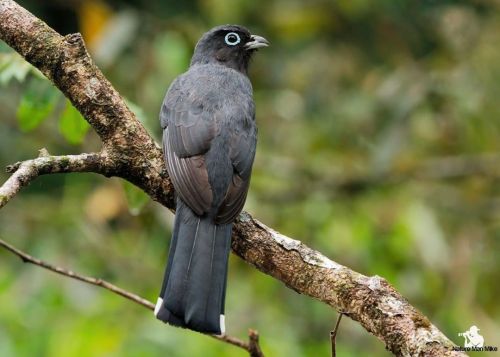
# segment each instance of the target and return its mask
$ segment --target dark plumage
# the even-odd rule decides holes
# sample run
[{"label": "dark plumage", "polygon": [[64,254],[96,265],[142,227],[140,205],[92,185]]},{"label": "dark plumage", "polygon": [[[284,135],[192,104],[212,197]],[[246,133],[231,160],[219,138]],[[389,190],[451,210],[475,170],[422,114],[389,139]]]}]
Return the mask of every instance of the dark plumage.
[{"label": "dark plumage", "polygon": [[253,35],[244,27],[235,25],[218,26],[204,34],[196,46],[189,70],[175,79],[168,90],[161,109],[160,118],[163,131],[163,147],[168,172],[177,194],[177,209],[173,235],[164,280],[155,310],[156,317],[165,322],[203,332],[219,334],[224,333],[224,323],[223,319],[227,269],[232,223],[243,208],[249,185],[256,144],[255,108],[252,96],[252,87],[247,75],[248,64],[254,51],[269,44],[264,38]]}]

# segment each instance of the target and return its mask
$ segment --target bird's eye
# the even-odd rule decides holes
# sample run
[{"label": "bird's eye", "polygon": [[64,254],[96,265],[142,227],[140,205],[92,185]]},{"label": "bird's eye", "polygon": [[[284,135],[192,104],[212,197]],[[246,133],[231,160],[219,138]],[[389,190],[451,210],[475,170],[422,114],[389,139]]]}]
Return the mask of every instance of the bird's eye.
[{"label": "bird's eye", "polygon": [[230,46],[234,46],[241,42],[240,36],[236,33],[234,32],[230,32],[226,34],[225,39],[225,43]]}]

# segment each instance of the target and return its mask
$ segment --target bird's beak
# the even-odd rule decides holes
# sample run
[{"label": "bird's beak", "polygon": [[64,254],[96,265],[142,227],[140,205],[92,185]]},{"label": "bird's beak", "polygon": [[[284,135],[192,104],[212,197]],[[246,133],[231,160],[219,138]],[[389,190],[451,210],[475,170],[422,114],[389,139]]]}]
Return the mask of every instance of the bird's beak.
[{"label": "bird's beak", "polygon": [[263,37],[256,35],[251,35],[251,40],[244,45],[246,46],[244,46],[246,50],[254,50],[265,47],[269,47],[270,42]]}]

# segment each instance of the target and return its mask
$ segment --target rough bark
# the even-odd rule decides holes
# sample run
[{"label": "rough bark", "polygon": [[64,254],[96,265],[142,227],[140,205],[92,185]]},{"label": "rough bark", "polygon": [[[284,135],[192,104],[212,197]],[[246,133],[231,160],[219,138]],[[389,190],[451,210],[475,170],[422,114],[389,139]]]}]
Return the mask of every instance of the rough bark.
[{"label": "rough bark", "polygon": [[[103,147],[99,154],[99,165],[77,165],[61,170],[57,164],[46,170],[39,170],[25,180],[23,185],[40,175],[53,172],[88,171],[126,179],[145,191],[150,197],[169,208],[174,210],[173,189],[164,168],[161,150],[127,106],[117,92],[92,61],[79,34],[61,36],[26,10],[11,0],[0,0],[0,38],[46,75],[71,101],[102,139]],[[325,303],[361,324],[365,329],[380,339],[393,354],[399,356],[463,356],[463,353],[451,351],[454,344],[441,333],[427,318],[416,309],[384,279],[377,276],[367,277],[334,262],[296,240],[286,237],[264,225],[246,213],[242,213],[234,226],[232,246],[234,253],[263,272],[276,278],[298,293],[308,295]],[[40,165],[34,163],[35,159],[20,164],[10,171],[21,170]],[[9,190],[3,185],[4,193]]]}]

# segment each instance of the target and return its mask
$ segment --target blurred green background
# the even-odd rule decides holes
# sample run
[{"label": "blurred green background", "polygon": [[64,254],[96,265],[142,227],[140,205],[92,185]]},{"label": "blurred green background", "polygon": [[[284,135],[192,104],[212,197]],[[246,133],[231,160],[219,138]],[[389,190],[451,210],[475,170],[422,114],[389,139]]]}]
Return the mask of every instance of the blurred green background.
[{"label": "blurred green background", "polygon": [[[306,1],[199,0],[191,1],[32,0],[19,2],[63,34],[81,31],[96,62],[155,137],[159,139],[158,111],[171,80],[186,69],[196,40],[213,25],[239,23],[270,40],[273,45],[255,56],[250,73],[254,85],[259,131],[258,150],[246,209],[266,224],[320,251],[334,260],[364,274],[383,276],[457,344],[465,342],[457,334],[477,324],[488,345],[500,346],[500,258],[500,2],[493,0],[457,1],[322,0]],[[87,275],[103,278],[154,301],[160,287],[173,219],[171,212],[117,180],[88,174],[42,176],[0,211],[0,237],[40,258]],[[22,263],[18,258],[0,249],[0,356],[245,356],[244,351],[195,333],[163,325],[147,310],[113,294]],[[53,154],[99,151],[99,140],[60,93],[2,42],[0,46],[0,167],[34,157],[42,146]],[[263,350],[270,356],[329,356],[329,335],[338,315],[328,306],[298,294],[231,255],[226,312],[228,333],[245,339],[248,327],[259,330]],[[341,323],[337,351],[339,356],[389,356],[382,343],[347,318]],[[1,170],[0,181],[9,177]]]}]

